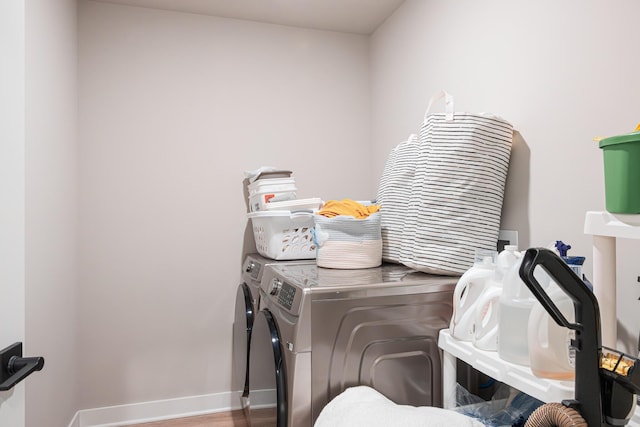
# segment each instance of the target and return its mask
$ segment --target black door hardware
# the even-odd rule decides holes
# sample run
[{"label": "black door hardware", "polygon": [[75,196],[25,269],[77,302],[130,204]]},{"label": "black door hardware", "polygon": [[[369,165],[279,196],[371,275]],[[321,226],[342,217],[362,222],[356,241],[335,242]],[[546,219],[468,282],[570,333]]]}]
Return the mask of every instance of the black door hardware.
[{"label": "black door hardware", "polygon": [[32,373],[35,371],[41,371],[44,365],[44,357],[22,357],[22,342],[16,342],[0,351],[0,391],[5,391],[9,390]]}]

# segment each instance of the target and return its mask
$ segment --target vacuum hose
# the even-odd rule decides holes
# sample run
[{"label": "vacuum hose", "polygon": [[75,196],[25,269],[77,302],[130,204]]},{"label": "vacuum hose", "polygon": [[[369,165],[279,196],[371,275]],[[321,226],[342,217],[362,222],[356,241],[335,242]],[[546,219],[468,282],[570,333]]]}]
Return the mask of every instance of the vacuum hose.
[{"label": "vacuum hose", "polygon": [[575,409],[567,407],[560,403],[547,403],[537,408],[526,421],[525,427],[588,427],[588,425],[582,417]]}]

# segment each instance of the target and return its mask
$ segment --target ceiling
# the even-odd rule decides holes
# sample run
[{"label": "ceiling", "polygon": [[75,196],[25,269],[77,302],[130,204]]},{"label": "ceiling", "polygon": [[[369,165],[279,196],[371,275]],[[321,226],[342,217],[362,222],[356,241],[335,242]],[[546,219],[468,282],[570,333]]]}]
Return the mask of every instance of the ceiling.
[{"label": "ceiling", "polygon": [[209,15],[283,25],[367,35],[371,33],[405,1],[403,0],[96,0],[102,2]]}]

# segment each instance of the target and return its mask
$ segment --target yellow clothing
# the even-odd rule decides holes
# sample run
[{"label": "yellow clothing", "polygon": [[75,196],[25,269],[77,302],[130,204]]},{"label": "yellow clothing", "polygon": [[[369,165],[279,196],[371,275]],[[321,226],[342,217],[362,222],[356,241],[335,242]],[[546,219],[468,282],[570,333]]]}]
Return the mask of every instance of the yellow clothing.
[{"label": "yellow clothing", "polygon": [[318,214],[330,218],[341,215],[352,216],[358,219],[363,219],[379,211],[380,207],[379,205],[371,205],[367,206],[350,199],[344,199],[340,201],[332,200],[326,202],[321,210],[316,213]]}]

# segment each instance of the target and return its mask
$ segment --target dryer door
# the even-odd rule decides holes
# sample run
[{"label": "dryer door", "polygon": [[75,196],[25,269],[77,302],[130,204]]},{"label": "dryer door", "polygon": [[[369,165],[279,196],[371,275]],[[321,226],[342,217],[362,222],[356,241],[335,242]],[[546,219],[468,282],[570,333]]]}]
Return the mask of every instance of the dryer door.
[{"label": "dryer door", "polygon": [[244,398],[248,395],[249,346],[254,319],[254,308],[249,287],[245,282],[238,286],[235,305],[235,315],[233,327],[233,353],[235,372],[234,390],[242,389]]},{"label": "dryer door", "polygon": [[251,425],[286,427],[287,417],[287,397],[284,355],[279,336],[276,320],[267,308],[257,313],[254,322],[251,340],[249,390],[249,407]]}]

